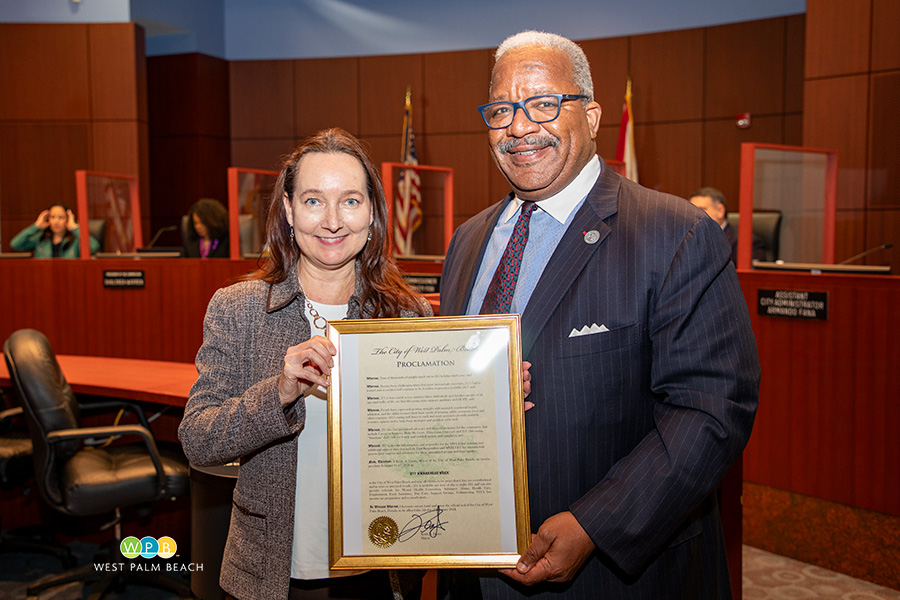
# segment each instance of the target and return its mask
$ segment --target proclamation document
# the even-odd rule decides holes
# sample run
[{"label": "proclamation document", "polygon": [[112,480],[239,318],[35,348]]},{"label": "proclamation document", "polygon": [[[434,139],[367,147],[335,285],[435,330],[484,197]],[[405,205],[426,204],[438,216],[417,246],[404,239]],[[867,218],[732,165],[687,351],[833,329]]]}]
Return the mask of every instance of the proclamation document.
[{"label": "proclamation document", "polygon": [[530,540],[524,453],[524,426],[518,315],[343,321],[329,323],[329,336],[338,348],[329,400],[329,443],[331,486],[331,561],[334,568],[513,566]]}]

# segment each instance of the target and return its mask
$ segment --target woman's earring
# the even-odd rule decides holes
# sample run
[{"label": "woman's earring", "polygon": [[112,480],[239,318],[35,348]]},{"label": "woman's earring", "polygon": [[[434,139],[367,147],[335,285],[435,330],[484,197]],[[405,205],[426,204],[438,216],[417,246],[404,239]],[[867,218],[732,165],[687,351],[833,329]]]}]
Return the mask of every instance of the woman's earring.
[{"label": "woman's earring", "polygon": [[291,224],[290,229],[290,240],[292,244],[295,242],[295,235],[294,228]]},{"label": "woman's earring", "polygon": [[367,241],[371,241],[372,237],[372,230],[371,225],[368,230],[368,232]]}]

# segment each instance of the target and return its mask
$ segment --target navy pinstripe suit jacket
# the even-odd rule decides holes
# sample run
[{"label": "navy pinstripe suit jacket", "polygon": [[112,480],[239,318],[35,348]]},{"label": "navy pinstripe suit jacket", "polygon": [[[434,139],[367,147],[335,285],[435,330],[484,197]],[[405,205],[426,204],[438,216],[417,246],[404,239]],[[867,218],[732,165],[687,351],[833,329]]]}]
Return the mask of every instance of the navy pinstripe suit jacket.
[{"label": "navy pinstripe suit jacket", "polygon": [[[534,531],[548,517],[569,509],[593,540],[598,549],[573,582],[524,588],[495,573],[479,573],[484,598],[727,598],[731,596],[715,490],[718,481],[742,451],[750,435],[758,400],[759,363],[747,309],[730,256],[730,248],[717,224],[685,200],[646,189],[622,177],[603,163],[601,174],[546,267],[522,316],[523,357],[531,363],[533,409],[525,414],[531,518]],[[454,235],[444,264],[441,285],[441,315],[464,314],[490,232],[510,196],[464,223]],[[595,324],[609,331],[576,337],[570,333]],[[584,238],[587,231],[598,231],[600,241],[590,244]]]}]

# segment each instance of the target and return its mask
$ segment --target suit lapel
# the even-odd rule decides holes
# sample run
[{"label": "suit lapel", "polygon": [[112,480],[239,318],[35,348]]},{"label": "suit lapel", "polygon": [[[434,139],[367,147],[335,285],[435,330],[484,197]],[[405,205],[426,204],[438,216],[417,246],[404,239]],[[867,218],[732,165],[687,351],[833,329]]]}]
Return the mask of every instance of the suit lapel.
[{"label": "suit lapel", "polygon": [[[611,230],[604,220],[617,212],[617,198],[621,180],[601,158],[601,174],[565,233],[543,272],[522,316],[523,355],[527,356],[550,317],[594,254],[602,247]],[[591,243],[586,242],[586,232],[596,231],[599,235],[598,241]]]},{"label": "suit lapel", "polygon": [[[464,315],[468,306],[472,290],[489,240],[496,222],[502,212],[513,197],[510,193],[504,200],[497,204],[495,210],[487,212],[483,221],[476,223],[470,234],[472,242],[479,244],[477,254],[468,254],[461,263],[458,279],[466,285],[456,285],[452,288],[458,292],[450,300],[450,312],[445,313],[451,315]],[[474,244],[466,244],[470,247]]]}]

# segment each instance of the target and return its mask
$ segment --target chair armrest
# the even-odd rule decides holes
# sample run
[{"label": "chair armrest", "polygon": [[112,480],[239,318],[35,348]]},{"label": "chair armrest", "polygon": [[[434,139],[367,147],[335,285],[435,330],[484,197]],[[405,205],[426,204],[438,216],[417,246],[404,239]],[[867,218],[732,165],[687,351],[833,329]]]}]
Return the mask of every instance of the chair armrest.
[{"label": "chair armrest", "polygon": [[111,412],[115,410],[128,409],[137,416],[140,424],[147,429],[151,428],[143,410],[143,407],[136,403],[123,400],[102,400],[104,401],[79,402],[79,408],[83,411],[104,411]]},{"label": "chair armrest", "polygon": [[138,425],[120,425],[116,426],[83,427],[75,429],[66,429],[49,432],[46,437],[47,441],[52,444],[69,440],[85,439],[94,437],[132,435],[136,435],[142,438],[157,473],[158,485],[158,491],[157,498],[164,498],[167,494],[166,477],[159,451],[152,434],[148,428]]},{"label": "chair armrest", "polygon": [[22,407],[14,407],[0,411],[0,421],[10,420],[16,416],[20,416],[24,413]]},{"label": "chair armrest", "polygon": [[23,411],[22,407],[16,407],[0,411],[0,434],[6,434],[11,428],[11,424],[14,419],[23,415]]}]

